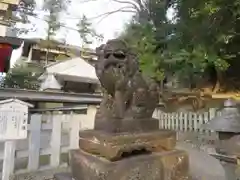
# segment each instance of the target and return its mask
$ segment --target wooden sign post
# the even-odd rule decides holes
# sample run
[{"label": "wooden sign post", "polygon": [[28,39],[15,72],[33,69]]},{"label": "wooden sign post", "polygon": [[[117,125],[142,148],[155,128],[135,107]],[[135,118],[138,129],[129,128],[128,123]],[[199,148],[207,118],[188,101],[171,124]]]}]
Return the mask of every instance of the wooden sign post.
[{"label": "wooden sign post", "polygon": [[4,154],[3,165],[2,176],[2,180],[9,180],[10,176],[13,173],[14,169],[15,150],[16,140],[22,139],[26,139],[27,137],[28,112],[28,108],[34,106],[30,104],[16,99],[9,99],[7,100],[0,101],[0,141],[4,141],[5,143]]}]

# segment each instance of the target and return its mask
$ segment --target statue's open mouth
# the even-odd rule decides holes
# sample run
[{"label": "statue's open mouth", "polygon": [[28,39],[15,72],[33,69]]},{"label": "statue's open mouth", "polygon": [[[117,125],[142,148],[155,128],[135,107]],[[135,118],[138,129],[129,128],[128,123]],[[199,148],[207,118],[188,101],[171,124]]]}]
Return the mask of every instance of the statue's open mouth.
[{"label": "statue's open mouth", "polygon": [[120,60],[107,60],[105,66],[105,68],[106,70],[110,68],[115,68],[113,69],[117,68],[120,69],[124,67],[124,62]]}]

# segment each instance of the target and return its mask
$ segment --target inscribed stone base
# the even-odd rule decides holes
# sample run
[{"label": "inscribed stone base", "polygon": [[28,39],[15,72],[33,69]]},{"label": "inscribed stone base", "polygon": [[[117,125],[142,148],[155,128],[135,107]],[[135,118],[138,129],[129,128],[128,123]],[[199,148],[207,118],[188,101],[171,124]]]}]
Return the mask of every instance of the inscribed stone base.
[{"label": "inscribed stone base", "polygon": [[126,133],[108,133],[100,131],[92,130],[86,130],[79,133],[80,138],[79,143],[79,147],[83,150],[89,153],[98,155],[107,159],[111,161],[115,161],[121,159],[122,154],[126,153],[130,153],[135,150],[142,150],[150,152],[156,152],[169,151],[175,149],[176,143],[176,132],[168,130],[161,130],[150,132]]},{"label": "inscribed stone base", "polygon": [[76,180],[137,180],[135,179],[142,180],[189,180],[188,173],[188,156],[185,152],[180,150],[176,150],[160,153],[155,153],[151,154],[134,156],[123,159],[119,161],[112,162],[100,157],[95,156],[85,152],[79,149],[80,150],[74,150],[70,152],[70,159],[73,178]]},{"label": "inscribed stone base", "polygon": [[157,119],[152,118],[148,119],[111,119],[111,123],[109,123],[109,119],[104,119],[96,119],[94,126],[94,130],[98,130],[111,133],[130,132],[138,132],[151,131],[155,131],[159,129],[159,120]]}]

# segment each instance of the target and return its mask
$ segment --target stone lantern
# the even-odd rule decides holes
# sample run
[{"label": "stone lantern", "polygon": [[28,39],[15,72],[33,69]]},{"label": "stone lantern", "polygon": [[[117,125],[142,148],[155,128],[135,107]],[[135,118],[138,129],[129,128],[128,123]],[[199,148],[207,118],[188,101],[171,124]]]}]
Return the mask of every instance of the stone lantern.
[{"label": "stone lantern", "polygon": [[221,115],[214,118],[207,123],[203,125],[203,129],[212,130],[216,132],[218,134],[219,142],[216,146],[216,152],[217,154],[213,156],[217,158],[218,158],[223,166],[224,167],[227,179],[236,179],[236,165],[238,161],[238,157],[240,157],[240,113],[236,102],[232,100],[229,99],[224,102],[224,106],[222,110],[221,111]]},{"label": "stone lantern", "polygon": [[228,142],[229,141],[231,141],[232,144],[233,137],[236,141],[236,138],[234,138],[240,134],[240,113],[236,103],[232,100],[229,99],[224,102],[224,106],[221,112],[221,115],[214,118],[204,125],[203,126],[204,129],[212,130],[218,133],[218,136],[221,143],[221,147],[216,148],[219,149],[216,151],[222,151],[217,153],[224,153],[231,154],[234,152],[229,152],[230,148],[233,149],[233,146],[229,147],[230,146],[224,147],[224,144]]}]

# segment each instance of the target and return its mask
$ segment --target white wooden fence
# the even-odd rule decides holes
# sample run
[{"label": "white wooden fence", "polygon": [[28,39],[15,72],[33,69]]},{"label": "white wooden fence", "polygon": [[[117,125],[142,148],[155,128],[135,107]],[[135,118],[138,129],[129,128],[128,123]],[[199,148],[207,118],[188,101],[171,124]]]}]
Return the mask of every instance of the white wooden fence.
[{"label": "white wooden fence", "polygon": [[[212,119],[213,117],[221,115],[221,112],[219,111],[215,111],[217,110],[213,108],[209,110],[210,111],[200,113],[188,112],[179,112],[169,113],[165,113],[159,110],[156,110],[154,113],[154,117],[160,120],[159,127],[161,129],[170,129],[178,131],[189,132],[193,131],[194,132],[204,132],[202,131],[208,132],[201,128],[201,125],[206,123]],[[212,131],[207,131],[210,132]]]},{"label": "white wooden fence", "polygon": [[[96,110],[95,106],[89,106],[87,110],[87,114],[76,114],[72,113],[68,114],[59,114],[55,113],[49,114],[41,114],[37,113],[30,116],[28,127],[28,138],[24,140],[13,141],[9,142],[12,148],[10,152],[4,152],[4,142],[0,142],[0,160],[1,162],[2,159],[3,163],[8,163],[8,167],[10,168],[11,174],[15,174],[26,173],[39,170],[43,170],[67,166],[67,161],[62,160],[64,154],[68,157],[68,153],[70,149],[77,149],[79,137],[78,136],[80,129],[92,129],[94,124],[94,118]],[[0,162],[0,168],[1,170],[2,166]]]}]

